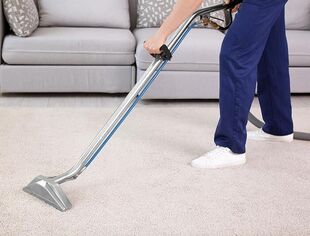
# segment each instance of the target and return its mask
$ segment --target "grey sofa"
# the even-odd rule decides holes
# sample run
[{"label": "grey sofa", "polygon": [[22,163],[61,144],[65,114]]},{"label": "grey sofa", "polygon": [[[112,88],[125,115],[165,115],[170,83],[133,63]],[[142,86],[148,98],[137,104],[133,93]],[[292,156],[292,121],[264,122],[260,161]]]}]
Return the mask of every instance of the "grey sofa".
[{"label": "grey sofa", "polygon": [[[0,69],[1,93],[13,93],[25,92],[29,93],[38,92],[91,92],[114,93],[126,93],[132,88],[135,82],[135,56],[136,41],[130,29],[129,28],[75,27],[39,27],[30,37],[24,38],[18,37],[8,31],[8,27],[1,10],[1,28],[5,28],[1,37],[2,59]],[[127,17],[119,16],[119,18],[127,19]],[[127,12],[129,22],[129,12]]]},{"label": "grey sofa", "polygon": [[[1,93],[12,93],[25,92],[29,93],[40,92],[89,92],[112,93],[127,93],[139,79],[153,59],[144,49],[142,44],[157,28],[135,29],[137,13],[137,0],[129,0],[130,6],[130,29],[93,28],[73,27],[41,27],[29,38],[19,38],[9,33],[7,25],[1,11],[0,20],[2,57],[0,69]],[[220,48],[224,35],[217,30],[194,28],[174,55],[172,60],[165,68],[146,93],[143,99],[199,99],[218,98],[219,56]],[[287,35],[289,43],[290,57],[291,87],[293,93],[310,93],[310,34],[310,0],[302,0],[287,4]]]}]

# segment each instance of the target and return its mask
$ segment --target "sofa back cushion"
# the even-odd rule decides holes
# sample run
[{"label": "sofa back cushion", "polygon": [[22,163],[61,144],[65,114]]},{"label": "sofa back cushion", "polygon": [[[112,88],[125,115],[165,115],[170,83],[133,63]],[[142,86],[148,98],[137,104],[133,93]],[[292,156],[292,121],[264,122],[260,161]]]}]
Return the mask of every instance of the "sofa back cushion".
[{"label": "sofa back cushion", "polygon": [[38,0],[39,11],[40,17],[40,26],[70,26],[93,27],[123,28],[129,29],[130,25],[129,9],[128,0],[58,0]]},{"label": "sofa back cushion", "polygon": [[287,29],[300,30],[310,30],[310,0],[288,0],[287,4],[286,5],[286,27]]}]

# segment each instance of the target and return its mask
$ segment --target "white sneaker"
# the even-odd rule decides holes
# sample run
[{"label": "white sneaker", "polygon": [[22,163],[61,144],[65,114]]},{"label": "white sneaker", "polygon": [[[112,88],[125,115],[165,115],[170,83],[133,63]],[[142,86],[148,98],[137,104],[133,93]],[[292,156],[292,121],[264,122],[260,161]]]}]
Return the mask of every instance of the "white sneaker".
[{"label": "white sneaker", "polygon": [[246,163],[246,157],[245,153],[243,154],[237,154],[232,152],[229,148],[225,147],[215,146],[217,147],[213,150],[204,154],[200,157],[196,159],[191,162],[191,165],[196,168],[205,168],[209,169],[222,168],[230,166],[234,166],[244,164]]},{"label": "white sneaker", "polygon": [[265,132],[261,129],[260,129],[256,131],[249,131],[247,134],[248,139],[252,140],[265,141],[270,141],[287,142],[292,142],[294,137],[293,138],[294,134],[291,134],[282,136],[272,135]]}]

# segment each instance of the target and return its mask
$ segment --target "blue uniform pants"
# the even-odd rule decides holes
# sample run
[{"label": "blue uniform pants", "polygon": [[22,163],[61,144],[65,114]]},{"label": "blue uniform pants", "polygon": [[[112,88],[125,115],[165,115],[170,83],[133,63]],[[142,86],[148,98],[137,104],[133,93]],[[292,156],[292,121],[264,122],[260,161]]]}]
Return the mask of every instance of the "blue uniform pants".
[{"label": "blue uniform pants", "polygon": [[254,98],[256,83],[259,100],[265,125],[262,129],[267,133],[275,135],[287,135],[293,133],[293,126],[290,93],[290,84],[288,50],[285,28],[285,5],[288,0],[245,0],[242,5],[224,39],[221,50],[220,57],[220,117],[215,134],[214,140],[217,145],[230,148],[235,153],[244,153],[247,135],[246,128],[250,108]]}]

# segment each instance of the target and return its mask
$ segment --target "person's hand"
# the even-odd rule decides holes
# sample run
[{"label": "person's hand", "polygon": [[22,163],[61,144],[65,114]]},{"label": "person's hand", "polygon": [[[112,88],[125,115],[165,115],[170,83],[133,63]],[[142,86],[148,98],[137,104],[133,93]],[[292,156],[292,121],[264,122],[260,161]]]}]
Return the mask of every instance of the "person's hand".
[{"label": "person's hand", "polygon": [[[232,10],[232,13],[234,13],[238,11],[239,11],[240,7],[241,4],[237,4]],[[228,4],[233,0],[224,0],[225,3]]]},{"label": "person's hand", "polygon": [[159,31],[158,30],[155,34],[145,41],[143,45],[146,50],[151,54],[159,54],[162,52],[159,50],[162,45],[165,44],[167,37]]}]

